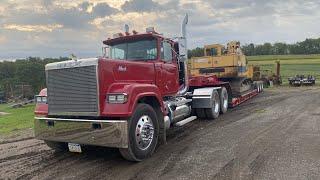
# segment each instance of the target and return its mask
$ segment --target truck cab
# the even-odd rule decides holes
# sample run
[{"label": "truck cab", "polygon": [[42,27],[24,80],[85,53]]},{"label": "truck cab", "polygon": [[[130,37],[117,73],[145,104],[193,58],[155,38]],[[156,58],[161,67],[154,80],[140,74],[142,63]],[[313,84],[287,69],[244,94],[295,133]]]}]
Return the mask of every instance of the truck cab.
[{"label": "truck cab", "polygon": [[[161,96],[170,96],[176,94],[179,89],[179,79],[178,60],[173,51],[174,46],[174,42],[166,39],[154,31],[141,34],[122,36],[116,36],[116,38],[104,41],[104,44],[109,46],[109,52],[105,59],[106,61],[111,60],[115,61],[118,67],[118,73],[115,73],[115,78],[120,81],[134,81],[142,83],[148,83],[156,85],[159,89],[161,93]],[[148,81],[143,82],[144,79]]]},{"label": "truck cab", "polygon": [[[170,125],[166,99],[173,99],[179,92],[186,91],[185,85],[186,77],[180,77],[185,75],[180,56],[178,43],[159,34],[149,27],[146,32],[140,34],[135,31],[115,34],[113,38],[109,38],[102,43],[106,46],[105,55],[99,58],[81,59],[52,63],[45,66],[47,83],[47,88],[36,97],[37,103],[35,114],[35,134],[36,138],[44,140],[49,146],[57,150],[69,149],[70,151],[81,152],[81,145],[92,145],[119,148],[121,153],[127,160],[140,161],[151,155],[159,142],[165,142],[165,131]],[[185,115],[178,114],[182,119]]]}]

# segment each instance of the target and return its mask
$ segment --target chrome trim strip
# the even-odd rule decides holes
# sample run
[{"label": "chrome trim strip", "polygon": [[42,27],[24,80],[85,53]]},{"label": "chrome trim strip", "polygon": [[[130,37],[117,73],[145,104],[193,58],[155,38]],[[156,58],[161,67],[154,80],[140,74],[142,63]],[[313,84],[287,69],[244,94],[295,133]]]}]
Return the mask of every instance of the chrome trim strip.
[{"label": "chrome trim strip", "polygon": [[86,59],[70,60],[66,61],[51,63],[47,64],[45,67],[45,69],[46,71],[56,69],[62,69],[78,67],[90,66],[94,65],[98,65],[98,58],[88,58]]},{"label": "chrome trim strip", "polygon": [[35,117],[35,119],[40,120],[46,120],[61,121],[66,121],[81,122],[91,122],[96,123],[94,122],[103,123],[123,123],[128,121],[126,120],[97,120],[81,119],[69,119],[59,118],[55,118],[39,117]]},{"label": "chrome trim strip", "polygon": [[96,81],[97,85],[96,83],[97,91],[97,107],[98,111],[97,114],[99,117],[101,112],[100,105],[100,90],[99,92],[100,88],[99,77],[99,71],[98,73],[99,67],[98,68],[99,64],[97,61],[96,70]]}]

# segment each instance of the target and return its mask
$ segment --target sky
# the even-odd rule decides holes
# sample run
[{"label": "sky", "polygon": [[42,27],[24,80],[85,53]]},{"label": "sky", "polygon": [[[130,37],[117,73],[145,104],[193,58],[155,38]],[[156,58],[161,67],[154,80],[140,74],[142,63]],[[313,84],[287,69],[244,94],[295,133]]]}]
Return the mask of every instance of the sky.
[{"label": "sky", "polygon": [[266,42],[283,42],[292,43],[309,38],[320,38],[320,0],[288,0],[284,1],[274,0],[235,0],[231,1],[221,0],[63,0],[0,0],[0,59],[23,58],[30,56],[45,57],[69,57],[72,53],[81,58],[101,56],[102,41],[116,33],[124,31],[124,24],[128,24],[131,30],[135,30],[143,33],[147,27],[155,27],[156,31],[163,34],[167,37],[176,37],[180,35],[180,24],[185,14],[189,13],[188,36],[188,44],[190,48],[200,47],[206,44],[220,43],[224,44],[232,40],[239,40],[242,44],[251,43],[260,44]]}]

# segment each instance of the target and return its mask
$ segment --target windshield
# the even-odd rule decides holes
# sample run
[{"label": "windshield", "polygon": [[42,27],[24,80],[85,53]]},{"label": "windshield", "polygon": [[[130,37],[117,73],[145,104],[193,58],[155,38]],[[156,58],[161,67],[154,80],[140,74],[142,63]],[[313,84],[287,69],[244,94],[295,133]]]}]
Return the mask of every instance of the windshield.
[{"label": "windshield", "polygon": [[130,60],[151,60],[156,59],[157,55],[157,42],[154,38],[150,40],[143,40],[131,42],[127,42],[114,45],[110,46],[110,57],[111,59]]}]

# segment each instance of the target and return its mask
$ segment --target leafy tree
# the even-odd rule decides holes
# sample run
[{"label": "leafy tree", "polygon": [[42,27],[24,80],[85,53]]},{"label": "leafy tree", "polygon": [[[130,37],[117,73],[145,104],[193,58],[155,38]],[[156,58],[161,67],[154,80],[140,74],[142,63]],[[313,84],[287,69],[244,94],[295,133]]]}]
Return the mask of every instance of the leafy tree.
[{"label": "leafy tree", "polygon": [[[320,38],[316,39],[306,39],[305,41],[299,42],[292,44],[288,44],[280,42],[274,43],[275,44],[268,43],[260,44],[256,45],[252,43],[243,45],[242,49],[245,55],[251,56],[258,55],[277,55],[298,54],[320,54]],[[203,48],[194,48],[196,49],[189,50],[189,57],[198,56],[203,56]]]},{"label": "leafy tree", "polygon": [[190,50],[188,50],[188,56],[189,58],[194,57],[199,57],[204,56],[204,48],[201,48],[197,47],[197,48]]},{"label": "leafy tree", "polygon": [[7,97],[11,97],[14,93],[16,85],[30,85],[35,93],[37,93],[46,86],[45,77],[45,65],[49,63],[67,60],[70,58],[59,57],[61,58],[47,58],[43,59],[35,57],[30,57],[25,59],[19,59],[14,62],[9,62],[5,61],[0,63],[0,93],[2,90]]}]

